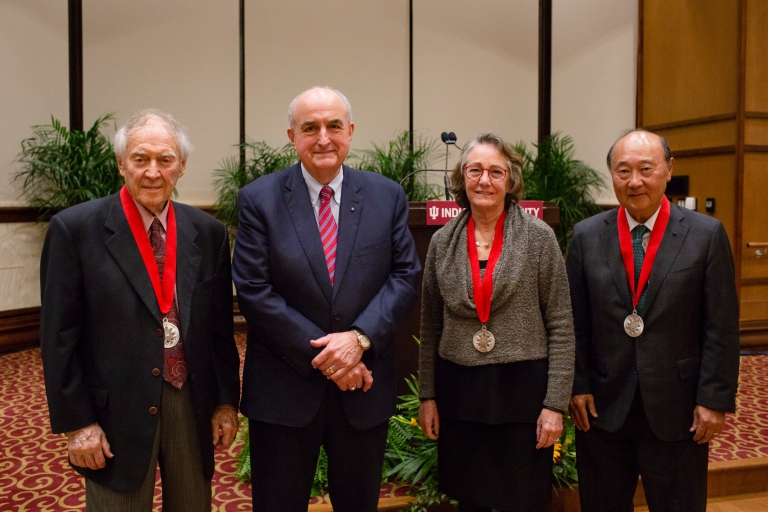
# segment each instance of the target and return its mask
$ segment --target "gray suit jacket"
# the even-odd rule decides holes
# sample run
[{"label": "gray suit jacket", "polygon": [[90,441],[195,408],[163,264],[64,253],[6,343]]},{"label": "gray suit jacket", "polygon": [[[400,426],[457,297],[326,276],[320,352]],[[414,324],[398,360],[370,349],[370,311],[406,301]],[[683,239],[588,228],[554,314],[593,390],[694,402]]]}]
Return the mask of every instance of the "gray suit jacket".
[{"label": "gray suit jacket", "polygon": [[623,330],[623,320],[632,311],[631,294],[618,242],[617,209],[590,218],[576,225],[567,264],[576,336],[576,368],[573,395],[593,393],[599,418],[589,418],[592,425],[614,433],[624,422],[639,384],[649,425],[658,437],[667,441],[690,439],[694,408],[697,404],[720,411],[734,412],[739,362],[738,301],[735,286],[734,264],[728,239],[722,224],[713,218],[672,205],[670,218],[647,287],[643,317],[645,329],[640,337],[632,339]]}]

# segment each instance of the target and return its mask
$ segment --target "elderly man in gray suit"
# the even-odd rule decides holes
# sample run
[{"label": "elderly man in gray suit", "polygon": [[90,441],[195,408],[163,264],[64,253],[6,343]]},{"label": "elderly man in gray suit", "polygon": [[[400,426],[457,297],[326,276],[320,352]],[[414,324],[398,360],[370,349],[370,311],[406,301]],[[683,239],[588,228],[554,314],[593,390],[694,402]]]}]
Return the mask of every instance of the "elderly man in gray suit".
[{"label": "elderly man in gray suit", "polygon": [[706,507],[708,444],[723,428],[726,412],[734,412],[739,360],[738,303],[732,254],[724,226],[716,219],[670,204],[664,193],[675,163],[665,139],[639,128],[618,139],[608,154],[608,164],[620,207],[583,221],[576,226],[567,264],[576,334],[576,371],[570,411],[577,428],[577,449],[581,505],[584,511],[631,511],[639,474],[642,478],[650,511],[704,511]]}]

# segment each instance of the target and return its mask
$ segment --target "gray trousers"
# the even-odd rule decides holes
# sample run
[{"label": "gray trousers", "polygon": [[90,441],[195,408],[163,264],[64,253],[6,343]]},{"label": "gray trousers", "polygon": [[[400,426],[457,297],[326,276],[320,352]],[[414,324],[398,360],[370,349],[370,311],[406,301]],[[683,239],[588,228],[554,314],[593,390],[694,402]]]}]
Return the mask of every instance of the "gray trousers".
[{"label": "gray trousers", "polygon": [[180,391],[163,380],[160,415],[152,453],[145,480],[140,488],[133,492],[124,492],[116,491],[86,479],[86,512],[148,512],[152,510],[155,485],[156,468],[159,461],[162,481],[162,511],[167,512],[211,512],[211,481],[203,478],[202,461],[190,386],[187,381]]}]

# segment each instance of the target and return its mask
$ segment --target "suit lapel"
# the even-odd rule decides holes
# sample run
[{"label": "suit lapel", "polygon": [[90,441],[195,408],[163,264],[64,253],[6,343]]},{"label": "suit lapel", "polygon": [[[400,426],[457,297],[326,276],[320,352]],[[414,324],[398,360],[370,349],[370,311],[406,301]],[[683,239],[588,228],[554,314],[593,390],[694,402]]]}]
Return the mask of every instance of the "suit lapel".
[{"label": "suit lapel", "polygon": [[177,260],[176,283],[177,303],[181,324],[182,339],[186,339],[190,320],[193,293],[197,283],[201,262],[201,250],[195,243],[197,231],[192,223],[181,208],[175,208],[177,231]]},{"label": "suit lapel", "polygon": [[339,220],[336,268],[333,291],[334,298],[343,279],[343,278],[352,254],[361,216],[364,197],[359,194],[361,187],[351,170],[345,166],[341,200],[339,212]]},{"label": "suit lapel", "polygon": [[617,221],[618,209],[616,209],[606,216],[605,221],[601,235],[601,241],[604,253],[609,267],[618,291],[623,301],[628,304],[628,308],[631,310],[632,299],[619,243]]},{"label": "suit lapel", "polygon": [[161,320],[159,308],[152,284],[135,240],[129,226],[120,202],[119,194],[115,194],[112,202],[105,226],[113,233],[106,241],[107,248],[126,277],[141,299],[160,323]]},{"label": "suit lapel", "polygon": [[[317,222],[307,188],[302,175],[300,163],[289,169],[285,187],[284,198],[294,226],[296,234],[305,253],[311,268],[328,302],[332,302],[332,289],[320,238]],[[338,258],[337,260],[337,275],[338,273]]]},{"label": "suit lapel", "polygon": [[648,311],[662,284],[680,251],[687,234],[688,226],[684,224],[685,214],[683,210],[675,205],[671,205],[670,217],[661,242],[648,283],[644,309]]}]

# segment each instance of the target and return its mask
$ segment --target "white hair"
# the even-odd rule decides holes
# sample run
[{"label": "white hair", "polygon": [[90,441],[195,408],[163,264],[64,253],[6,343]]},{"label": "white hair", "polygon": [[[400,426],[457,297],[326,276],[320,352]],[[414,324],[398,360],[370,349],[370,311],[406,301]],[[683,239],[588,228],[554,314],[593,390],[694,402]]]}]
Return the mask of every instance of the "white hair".
[{"label": "white hair", "polygon": [[302,95],[311,90],[318,89],[324,89],[332,92],[339,96],[345,104],[348,124],[352,122],[352,108],[350,102],[343,93],[329,86],[314,86],[302,92],[295,97],[289,105],[288,114],[289,129],[293,127],[295,119],[293,114],[296,102]]},{"label": "white hair", "polygon": [[136,112],[130,117],[125,122],[116,132],[114,138],[114,151],[118,161],[122,161],[124,157],[127,146],[128,140],[138,128],[144,126],[153,118],[158,119],[166,124],[175,139],[179,152],[179,158],[182,162],[186,161],[194,147],[190,141],[186,129],[169,113],[154,109],[144,109]]}]

